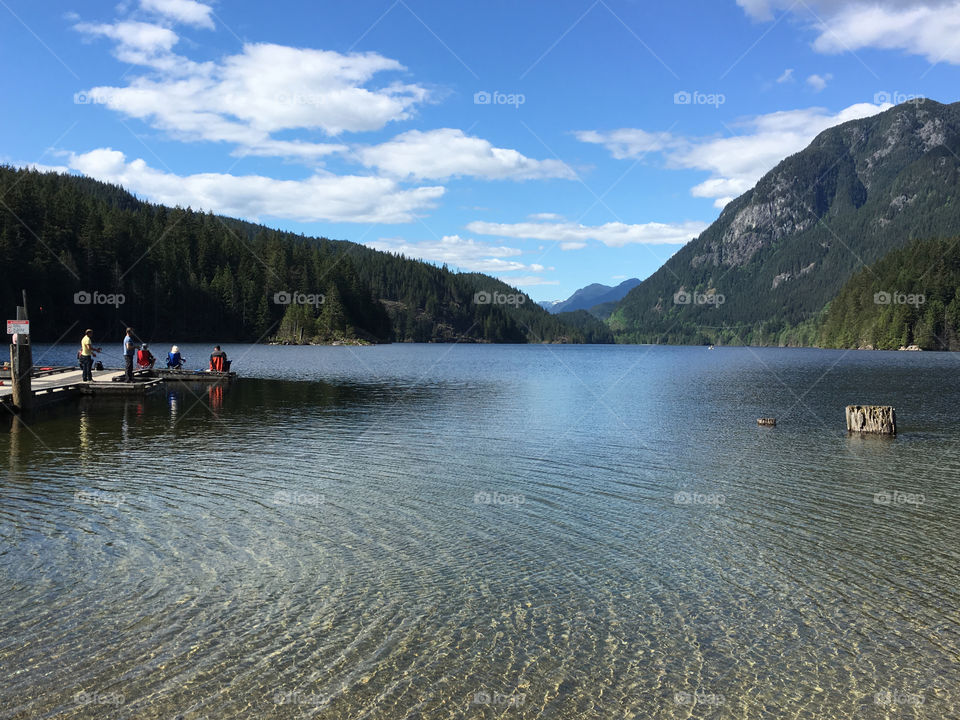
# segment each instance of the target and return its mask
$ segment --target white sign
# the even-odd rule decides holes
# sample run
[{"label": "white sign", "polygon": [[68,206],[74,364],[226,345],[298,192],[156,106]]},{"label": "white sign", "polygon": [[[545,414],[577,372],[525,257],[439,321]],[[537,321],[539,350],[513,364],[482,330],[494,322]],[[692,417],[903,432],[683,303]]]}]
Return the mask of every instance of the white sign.
[{"label": "white sign", "polygon": [[29,320],[7,320],[7,335],[20,334],[29,334]]}]

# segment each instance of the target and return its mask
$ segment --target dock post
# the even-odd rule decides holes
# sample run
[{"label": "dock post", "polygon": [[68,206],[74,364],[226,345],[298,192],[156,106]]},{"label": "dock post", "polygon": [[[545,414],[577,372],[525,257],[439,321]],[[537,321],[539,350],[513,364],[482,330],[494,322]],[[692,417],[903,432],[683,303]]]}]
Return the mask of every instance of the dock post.
[{"label": "dock post", "polygon": [[[21,412],[30,408],[33,399],[31,378],[33,369],[32,362],[32,350],[29,336],[19,332],[15,338],[15,343],[10,345],[11,369],[12,401],[15,408]],[[24,305],[17,307],[17,320],[28,320],[26,304],[26,291],[23,291]]]}]

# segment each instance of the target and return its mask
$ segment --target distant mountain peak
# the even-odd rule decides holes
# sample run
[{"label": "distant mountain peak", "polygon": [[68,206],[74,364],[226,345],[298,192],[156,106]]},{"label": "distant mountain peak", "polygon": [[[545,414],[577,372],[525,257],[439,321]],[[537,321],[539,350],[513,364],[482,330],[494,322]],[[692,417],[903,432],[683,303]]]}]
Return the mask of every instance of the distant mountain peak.
[{"label": "distant mountain peak", "polygon": [[610,286],[599,283],[593,283],[577,290],[568,299],[561,301],[554,301],[549,304],[541,303],[541,305],[551,313],[555,314],[580,310],[588,310],[596,305],[619,301],[633,288],[639,284],[640,280],[636,278],[630,278],[615,286]]}]

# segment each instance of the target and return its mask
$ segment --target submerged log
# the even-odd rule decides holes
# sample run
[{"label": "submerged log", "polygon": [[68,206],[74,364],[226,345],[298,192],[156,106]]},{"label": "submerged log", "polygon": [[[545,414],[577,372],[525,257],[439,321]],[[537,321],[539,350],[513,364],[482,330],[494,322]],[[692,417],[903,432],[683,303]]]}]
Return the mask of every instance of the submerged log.
[{"label": "submerged log", "polygon": [[845,407],[847,432],[886,434],[892,435],[896,434],[896,420],[895,409],[891,406],[867,406],[856,405]]}]

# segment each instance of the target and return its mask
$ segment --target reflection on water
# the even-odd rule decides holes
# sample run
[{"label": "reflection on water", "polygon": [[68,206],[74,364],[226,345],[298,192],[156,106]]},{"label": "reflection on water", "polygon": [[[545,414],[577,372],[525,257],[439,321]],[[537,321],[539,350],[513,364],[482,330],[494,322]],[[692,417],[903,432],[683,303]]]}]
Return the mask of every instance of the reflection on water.
[{"label": "reflection on water", "polygon": [[[959,715],[960,593],[957,580],[960,399],[953,356],[736,349],[398,346],[383,348],[225,348],[245,378],[228,388],[181,384],[144,399],[85,399],[0,435],[0,669],[0,717],[140,718],[317,717],[943,718]],[[842,406],[856,401],[896,404],[902,432],[896,439],[846,436]],[[778,428],[757,428],[759,416],[778,416]]]}]

